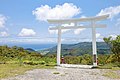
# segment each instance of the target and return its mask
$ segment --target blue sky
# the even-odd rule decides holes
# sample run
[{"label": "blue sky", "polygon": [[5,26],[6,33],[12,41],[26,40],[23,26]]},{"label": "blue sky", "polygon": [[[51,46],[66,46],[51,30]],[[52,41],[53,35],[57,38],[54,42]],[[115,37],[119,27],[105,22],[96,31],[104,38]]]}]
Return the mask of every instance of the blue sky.
[{"label": "blue sky", "polygon": [[[102,22],[108,25],[107,26],[106,28],[97,29],[96,33],[97,39],[97,41],[102,41],[102,38],[105,37],[111,36],[115,37],[120,34],[120,1],[118,0],[73,0],[0,0],[0,44],[17,43],[34,43],[32,44],[39,43],[56,43],[57,39],[56,40],[57,36],[56,31],[49,31],[48,29],[50,25],[46,20],[47,20],[47,18],[53,19],[56,18],[60,19],[71,18],[75,18],[88,17],[95,16],[99,15],[110,14],[109,20],[103,21]],[[78,29],[80,30],[73,30],[63,31],[62,39],[63,43],[69,42],[67,43],[75,42],[86,41],[90,41],[91,39],[91,29],[86,29],[82,30]]]}]

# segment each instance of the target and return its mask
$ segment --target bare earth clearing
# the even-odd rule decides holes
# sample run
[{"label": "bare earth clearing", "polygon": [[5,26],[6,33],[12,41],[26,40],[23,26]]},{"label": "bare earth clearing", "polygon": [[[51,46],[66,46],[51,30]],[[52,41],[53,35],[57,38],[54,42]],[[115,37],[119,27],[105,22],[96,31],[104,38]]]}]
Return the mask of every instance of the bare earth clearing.
[{"label": "bare earth clearing", "polygon": [[[8,78],[6,79],[1,79],[4,80],[120,80],[120,79],[115,79],[108,77],[103,76],[103,75],[105,72],[109,72],[111,70],[107,69],[83,69],[67,68],[62,68],[58,67],[57,69],[36,69],[29,71],[28,71],[23,75],[18,75],[15,77]],[[120,72],[120,71],[117,71],[118,75]]]}]

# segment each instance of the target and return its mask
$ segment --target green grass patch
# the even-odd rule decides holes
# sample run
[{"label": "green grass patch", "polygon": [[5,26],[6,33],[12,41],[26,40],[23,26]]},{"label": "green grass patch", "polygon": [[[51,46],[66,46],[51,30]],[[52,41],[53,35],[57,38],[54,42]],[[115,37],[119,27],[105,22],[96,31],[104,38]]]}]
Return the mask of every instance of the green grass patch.
[{"label": "green grass patch", "polygon": [[120,76],[116,73],[112,71],[110,71],[105,73],[102,75],[110,78],[119,79],[120,79]]},{"label": "green grass patch", "polygon": [[117,67],[117,65],[112,63],[109,63],[104,65],[98,66],[98,69],[108,69],[110,70],[106,72],[102,75],[110,78],[120,79],[120,75],[119,74],[118,75],[116,71],[120,70],[120,67]]},{"label": "green grass patch", "polygon": [[120,70],[120,67],[112,67],[112,70],[116,70],[114,71],[119,70]]},{"label": "green grass patch", "polygon": [[24,64],[20,66],[19,64],[0,64],[0,79],[3,78],[15,76],[21,74],[25,74],[23,73],[29,70],[43,68],[52,68],[50,69],[54,68],[54,66],[50,66],[40,65],[26,65]]},{"label": "green grass patch", "polygon": [[117,65],[110,63],[103,65],[97,67],[100,69],[111,69]]}]

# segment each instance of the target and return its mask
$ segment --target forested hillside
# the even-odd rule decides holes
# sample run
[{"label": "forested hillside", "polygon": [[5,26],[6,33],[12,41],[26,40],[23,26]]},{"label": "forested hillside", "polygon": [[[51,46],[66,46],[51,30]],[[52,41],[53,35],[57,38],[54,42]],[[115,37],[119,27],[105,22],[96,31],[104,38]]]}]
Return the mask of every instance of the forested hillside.
[{"label": "forested hillside", "polygon": [[[64,55],[80,56],[78,55],[88,54],[92,54],[92,43],[90,42],[79,42],[81,43],[73,44],[62,44],[62,53],[61,51],[62,55],[66,56]],[[109,54],[110,53],[110,49],[108,45],[104,42],[97,42],[97,50],[98,54]],[[57,52],[56,49],[57,51],[57,46],[54,47],[43,51],[49,51],[48,55],[49,54],[53,54]]]},{"label": "forested hillside", "polygon": [[41,54],[34,52],[30,52],[21,47],[13,46],[14,47],[9,47],[6,45],[4,46],[0,46],[0,61],[5,61],[6,59],[6,61],[10,60],[14,60],[17,59],[15,60],[22,59],[24,58],[25,59],[32,59],[32,57],[37,56],[37,57],[41,57]]}]

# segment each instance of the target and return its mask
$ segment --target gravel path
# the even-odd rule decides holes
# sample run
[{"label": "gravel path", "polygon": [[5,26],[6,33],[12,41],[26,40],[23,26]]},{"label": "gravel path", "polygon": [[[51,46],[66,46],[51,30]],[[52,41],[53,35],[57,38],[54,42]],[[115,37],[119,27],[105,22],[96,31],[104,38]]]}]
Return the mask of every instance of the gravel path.
[{"label": "gravel path", "polygon": [[18,75],[18,76],[6,79],[1,79],[4,80],[120,80],[120,79],[111,79],[107,77],[103,76],[101,75],[103,75],[105,71],[109,71],[110,70],[98,69],[82,69],[66,68],[62,68],[58,67],[57,69],[36,69],[29,71],[28,71],[23,75]]}]

